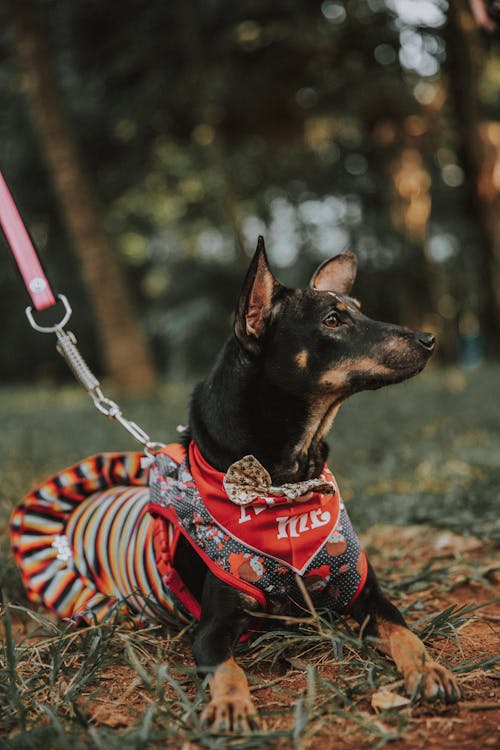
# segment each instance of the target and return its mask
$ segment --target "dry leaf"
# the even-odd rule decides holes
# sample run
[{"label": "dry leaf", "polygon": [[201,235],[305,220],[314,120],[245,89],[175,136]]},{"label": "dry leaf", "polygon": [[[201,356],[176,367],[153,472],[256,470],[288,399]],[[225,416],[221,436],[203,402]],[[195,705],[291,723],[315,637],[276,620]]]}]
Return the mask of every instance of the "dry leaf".
[{"label": "dry leaf", "polygon": [[385,710],[393,708],[399,708],[410,703],[410,701],[407,697],[388,691],[381,690],[372,695],[371,702],[372,707],[376,710]]},{"label": "dry leaf", "polygon": [[475,537],[465,537],[448,531],[444,531],[435,540],[433,546],[435,553],[434,557],[449,557],[447,556],[459,557],[465,553],[474,551],[481,550],[483,545],[480,540]]}]

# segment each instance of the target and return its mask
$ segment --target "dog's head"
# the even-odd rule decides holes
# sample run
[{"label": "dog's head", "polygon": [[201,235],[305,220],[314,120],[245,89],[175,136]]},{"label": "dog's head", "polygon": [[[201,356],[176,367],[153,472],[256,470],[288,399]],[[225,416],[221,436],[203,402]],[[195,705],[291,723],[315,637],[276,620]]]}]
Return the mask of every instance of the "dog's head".
[{"label": "dog's head", "polygon": [[307,290],[290,290],[279,283],[270,270],[265,252],[264,241],[261,236],[245,280],[236,313],[234,331],[239,344],[250,358],[258,361],[272,383],[288,391],[303,396],[320,394],[343,400],[356,391],[377,388],[412,377],[424,368],[435,347],[434,335],[376,321],[364,315],[357,300],[349,296],[356,274],[356,257],[350,253],[340,254],[325,262],[315,271]]}]

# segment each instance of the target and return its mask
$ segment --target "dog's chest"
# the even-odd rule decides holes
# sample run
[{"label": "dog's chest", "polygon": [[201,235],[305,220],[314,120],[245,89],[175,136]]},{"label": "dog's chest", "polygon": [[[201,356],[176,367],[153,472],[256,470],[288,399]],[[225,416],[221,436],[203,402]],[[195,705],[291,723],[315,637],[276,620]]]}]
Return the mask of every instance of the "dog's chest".
[{"label": "dog's chest", "polygon": [[266,608],[274,611],[286,609],[292,603],[303,606],[303,585],[316,604],[326,603],[340,613],[347,609],[361,589],[366,575],[366,561],[339,494],[327,498],[323,496],[316,502],[286,504],[275,507],[260,505],[235,506],[224,497],[202,496],[188,469],[186,459],[180,465],[164,454],[158,457],[150,472],[151,501],[149,509],[155,516],[163,517],[166,524],[171,524],[190,541],[213,573],[244,593],[253,596]]}]

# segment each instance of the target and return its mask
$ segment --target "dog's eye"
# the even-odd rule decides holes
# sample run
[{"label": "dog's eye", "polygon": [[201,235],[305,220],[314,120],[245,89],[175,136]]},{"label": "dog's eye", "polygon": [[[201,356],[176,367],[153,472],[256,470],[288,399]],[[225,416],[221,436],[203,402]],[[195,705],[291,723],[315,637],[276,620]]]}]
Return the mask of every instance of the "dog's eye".
[{"label": "dog's eye", "polygon": [[332,312],[328,314],[328,316],[324,319],[323,323],[327,326],[331,328],[332,328],[336,327],[340,325],[340,320],[336,312]]}]

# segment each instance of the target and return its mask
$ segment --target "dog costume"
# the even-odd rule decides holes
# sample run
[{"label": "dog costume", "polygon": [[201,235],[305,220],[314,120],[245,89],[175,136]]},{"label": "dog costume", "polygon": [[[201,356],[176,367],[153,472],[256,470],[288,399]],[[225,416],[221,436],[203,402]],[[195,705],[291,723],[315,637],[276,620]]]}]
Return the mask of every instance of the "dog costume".
[{"label": "dog costume", "polygon": [[298,575],[316,607],[325,605],[338,612],[347,612],[363,588],[368,566],[343,504],[334,478],[326,466],[320,478],[276,488],[272,487],[269,475],[253,457],[245,457],[223,474],[209,465],[193,442],[187,452],[180,444],[170,444],[155,454],[152,464],[145,467],[142,453],[99,454],[61,472],[28,495],[13,512],[11,522],[12,549],[30,599],[75,622],[99,622],[120,608],[129,613],[137,623],[152,622],[171,624],[200,617],[200,605],[175,570],[175,553],[181,534],[217,577],[257,600],[262,609],[273,612],[290,611],[290,606],[305,607]]}]

